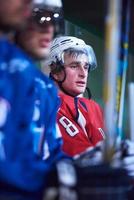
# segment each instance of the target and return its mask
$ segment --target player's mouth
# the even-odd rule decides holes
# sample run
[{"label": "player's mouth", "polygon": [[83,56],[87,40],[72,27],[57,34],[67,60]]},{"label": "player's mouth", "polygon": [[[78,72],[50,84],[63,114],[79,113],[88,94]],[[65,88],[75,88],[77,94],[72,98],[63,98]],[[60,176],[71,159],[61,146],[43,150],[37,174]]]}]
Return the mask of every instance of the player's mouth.
[{"label": "player's mouth", "polygon": [[40,39],[39,43],[40,47],[42,47],[46,48],[50,47],[50,45],[51,41],[48,39],[43,38],[45,39]]},{"label": "player's mouth", "polygon": [[83,81],[78,81],[76,82],[77,86],[81,87],[85,87],[85,84],[87,84]]}]

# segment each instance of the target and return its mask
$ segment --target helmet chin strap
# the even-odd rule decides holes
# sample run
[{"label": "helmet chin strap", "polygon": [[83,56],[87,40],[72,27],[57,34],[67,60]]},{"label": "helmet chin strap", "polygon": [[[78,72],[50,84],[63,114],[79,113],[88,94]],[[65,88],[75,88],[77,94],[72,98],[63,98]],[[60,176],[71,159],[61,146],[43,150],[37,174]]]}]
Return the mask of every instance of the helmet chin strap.
[{"label": "helmet chin strap", "polygon": [[59,87],[61,90],[62,91],[66,94],[70,96],[74,97],[76,96],[74,96],[68,92],[68,91],[63,88],[62,83],[64,82],[57,82]]},{"label": "helmet chin strap", "polygon": [[62,85],[63,81],[64,82],[66,78],[66,73],[64,68],[62,68],[63,72],[64,72],[64,76],[62,80],[59,81],[56,79],[54,77],[51,72],[49,77],[57,83],[61,91],[70,96],[74,97],[76,96],[74,96],[67,91],[66,91]]},{"label": "helmet chin strap", "polygon": [[[74,96],[67,91],[63,88],[62,84],[65,80],[66,79],[66,75],[65,74],[63,81],[56,81],[58,85],[61,90],[62,91],[66,94],[72,97],[77,97],[75,96]],[[88,96],[88,99],[91,99],[92,97],[90,89],[87,87],[86,88]]]},{"label": "helmet chin strap", "polygon": [[[58,81],[53,77],[51,73],[50,72],[50,76],[49,77],[56,82],[57,82],[58,85],[61,91],[62,91],[66,94],[73,97],[76,97],[74,96],[67,91],[63,88],[62,84],[65,80],[66,78],[66,74],[64,69],[63,68],[64,74],[64,76],[63,80],[59,81]],[[92,97],[92,95],[90,90],[87,86],[86,88],[88,96],[88,99],[91,99]]]},{"label": "helmet chin strap", "polygon": [[88,95],[88,99],[91,99],[92,97],[92,95],[90,90],[87,86],[86,89]]}]

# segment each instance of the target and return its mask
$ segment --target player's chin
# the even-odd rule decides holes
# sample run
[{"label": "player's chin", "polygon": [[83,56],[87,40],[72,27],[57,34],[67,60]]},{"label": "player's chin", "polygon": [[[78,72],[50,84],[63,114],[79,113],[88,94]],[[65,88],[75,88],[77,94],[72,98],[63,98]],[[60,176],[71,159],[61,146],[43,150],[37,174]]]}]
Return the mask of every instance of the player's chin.
[{"label": "player's chin", "polygon": [[37,52],[38,57],[40,57],[40,59],[44,59],[48,58],[49,54],[49,50],[50,52],[49,48],[46,48],[38,47],[36,52]]},{"label": "player's chin", "polygon": [[39,60],[43,60],[47,58],[49,54],[46,52],[44,52],[42,48],[35,47],[34,50],[31,50],[31,54],[35,59]]},{"label": "player's chin", "polygon": [[79,85],[78,87],[77,85],[77,90],[79,90],[81,92],[85,92],[86,86],[84,85]]},{"label": "player's chin", "polygon": [[9,28],[12,30],[13,29],[20,31],[18,30],[22,30],[26,27],[27,21],[21,19],[21,18],[19,19],[20,18],[14,20],[14,18],[13,20],[12,18],[9,24]]},{"label": "player's chin", "polygon": [[77,88],[77,95],[83,94],[85,92],[85,88]]}]

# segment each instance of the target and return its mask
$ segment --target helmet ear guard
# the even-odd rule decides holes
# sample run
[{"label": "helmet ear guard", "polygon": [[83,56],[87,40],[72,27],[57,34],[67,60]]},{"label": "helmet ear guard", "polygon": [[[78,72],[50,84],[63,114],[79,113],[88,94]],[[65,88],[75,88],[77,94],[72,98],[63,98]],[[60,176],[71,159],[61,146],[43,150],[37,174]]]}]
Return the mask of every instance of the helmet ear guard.
[{"label": "helmet ear guard", "polygon": [[[66,78],[66,75],[64,66],[62,62],[58,60],[58,57],[56,61],[57,62],[52,62],[50,66],[51,71],[50,74],[50,78],[51,78],[57,82],[59,83],[57,84],[62,84]],[[61,80],[57,80],[59,79],[55,78],[55,74],[56,75],[61,72],[62,72],[64,73],[63,79]]]},{"label": "helmet ear guard", "polygon": [[[56,66],[56,69],[54,69],[50,72],[49,77],[53,80],[57,82],[60,87],[61,87],[62,83],[65,81],[66,77],[66,73],[64,67],[60,68],[62,67],[58,67],[58,69]],[[59,80],[59,78],[57,77],[59,73],[60,73],[63,72],[63,78]]]},{"label": "helmet ear guard", "polygon": [[[56,55],[55,61],[52,62],[49,66],[51,70],[52,74],[56,74],[60,72],[64,69],[64,65],[62,61],[63,60],[60,60]],[[47,64],[48,64],[48,63],[47,62]]]}]

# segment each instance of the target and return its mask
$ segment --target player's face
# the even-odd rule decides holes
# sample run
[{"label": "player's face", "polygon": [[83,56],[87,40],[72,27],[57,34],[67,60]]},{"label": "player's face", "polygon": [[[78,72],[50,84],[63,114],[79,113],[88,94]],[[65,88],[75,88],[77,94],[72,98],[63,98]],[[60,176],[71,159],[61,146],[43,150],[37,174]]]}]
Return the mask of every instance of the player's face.
[{"label": "player's face", "polygon": [[77,56],[72,56],[68,54],[65,54],[64,56],[65,66],[66,78],[64,82],[62,83],[62,87],[69,93],[73,96],[78,96],[76,95],[83,94],[85,92],[87,81],[89,65],[88,63],[88,59],[87,55],[83,54],[81,54]]},{"label": "player's face", "polygon": [[1,26],[5,26],[11,28],[18,28],[18,26],[25,24],[26,20],[31,14],[31,4],[32,0],[0,0],[0,22]]},{"label": "player's face", "polygon": [[19,38],[19,42],[24,49],[32,56],[36,59],[43,59],[47,57],[49,53],[51,41],[52,41],[54,33],[54,27],[53,25],[49,25],[41,29],[35,28],[36,27],[32,26],[33,25],[29,26],[27,30],[26,30],[21,33],[20,34]]}]

